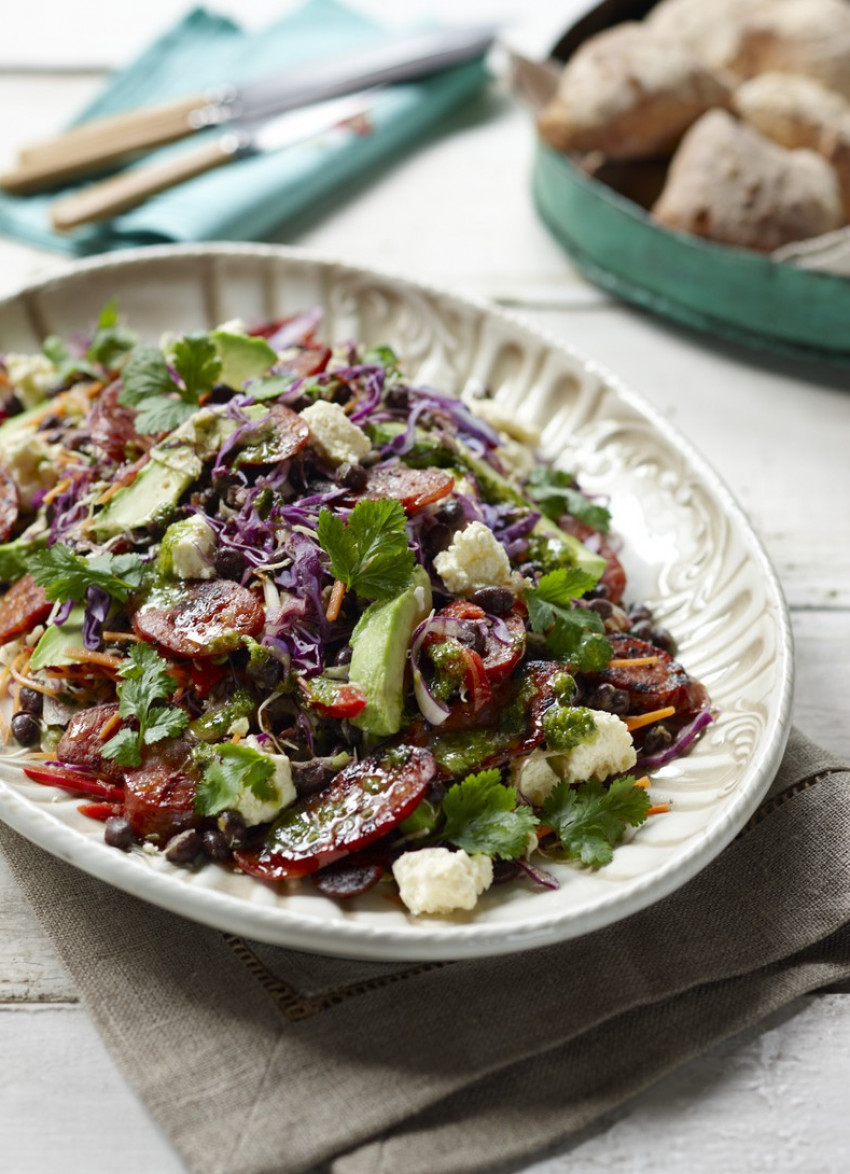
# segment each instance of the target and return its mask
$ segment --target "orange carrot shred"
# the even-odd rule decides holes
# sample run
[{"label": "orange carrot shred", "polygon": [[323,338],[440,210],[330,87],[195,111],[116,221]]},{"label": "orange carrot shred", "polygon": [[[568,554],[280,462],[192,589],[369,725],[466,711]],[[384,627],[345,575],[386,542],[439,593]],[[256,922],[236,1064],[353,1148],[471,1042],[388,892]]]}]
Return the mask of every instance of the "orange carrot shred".
[{"label": "orange carrot shred", "polygon": [[642,714],[632,716],[625,719],[626,726],[631,731],[675,715],[676,711],[674,707],[670,706]]},{"label": "orange carrot shred", "polygon": [[110,716],[101,728],[99,736],[102,741],[106,741],[118,727],[122,720],[117,712]]},{"label": "orange carrot shred", "polygon": [[101,666],[105,668],[116,670],[122,666],[125,662],[123,658],[88,650],[83,648],[68,649],[66,656],[71,659],[77,661]]},{"label": "orange carrot shred", "polygon": [[329,601],[326,613],[326,617],[329,622],[334,622],[338,619],[347,585],[342,581],[337,579],[334,584]]},{"label": "orange carrot shred", "polygon": [[662,802],[651,806],[647,811],[647,817],[659,814],[670,812],[670,804],[667,802]]},{"label": "orange carrot shred", "polygon": [[645,789],[649,788],[650,784],[649,776],[643,776],[635,781],[634,785],[640,788]]},{"label": "orange carrot shred", "polygon": [[611,660],[608,664],[608,668],[621,668],[642,667],[654,665],[658,663],[661,658],[657,656],[645,656],[647,657],[625,658],[616,658]]}]

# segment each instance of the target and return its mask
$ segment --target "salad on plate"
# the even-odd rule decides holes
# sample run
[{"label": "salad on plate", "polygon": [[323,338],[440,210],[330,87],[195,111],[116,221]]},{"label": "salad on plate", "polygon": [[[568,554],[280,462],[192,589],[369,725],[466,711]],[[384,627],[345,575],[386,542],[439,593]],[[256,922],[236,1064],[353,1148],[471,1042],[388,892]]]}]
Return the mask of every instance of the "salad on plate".
[{"label": "salad on plate", "polygon": [[326,897],[349,899],[377,885],[416,916],[472,910],[483,891],[502,882],[557,888],[551,861],[603,868],[619,843],[668,806],[651,802],[649,772],[686,752],[712,718],[707,690],[675,659],[674,639],[641,603],[626,604],[626,579],[605,502],[583,493],[574,475],[541,459],[538,432],[486,394],[456,396],[410,382],[390,348],[320,341],[318,310],[249,328],[237,320],[213,330],[139,341],[110,304],[86,338],[47,338],[40,355],[4,354],[0,366],[0,687],[5,753],[34,781],[81,797],[80,812],[103,823],[106,843],[119,850],[163,855],[169,867],[232,867],[271,884],[311,882]]}]

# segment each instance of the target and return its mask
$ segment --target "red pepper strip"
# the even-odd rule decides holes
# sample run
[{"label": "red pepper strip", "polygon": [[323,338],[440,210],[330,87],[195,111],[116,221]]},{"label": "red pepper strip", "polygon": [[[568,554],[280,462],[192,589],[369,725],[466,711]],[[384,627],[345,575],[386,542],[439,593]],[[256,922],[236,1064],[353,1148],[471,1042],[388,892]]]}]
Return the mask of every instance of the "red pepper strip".
[{"label": "red pepper strip", "polygon": [[104,823],[110,818],[117,814],[115,803],[103,802],[80,804],[77,808],[80,813],[89,818]]},{"label": "red pepper strip", "polygon": [[481,708],[492,701],[492,691],[481,656],[473,650],[465,646],[460,646],[465,666],[463,682],[472,699],[474,712],[478,712]]},{"label": "red pepper strip", "polygon": [[102,800],[115,803],[124,801],[124,789],[103,783],[92,776],[72,771],[57,771],[41,768],[24,767],[24,773],[32,780],[45,785],[54,786],[67,791],[93,795]]}]

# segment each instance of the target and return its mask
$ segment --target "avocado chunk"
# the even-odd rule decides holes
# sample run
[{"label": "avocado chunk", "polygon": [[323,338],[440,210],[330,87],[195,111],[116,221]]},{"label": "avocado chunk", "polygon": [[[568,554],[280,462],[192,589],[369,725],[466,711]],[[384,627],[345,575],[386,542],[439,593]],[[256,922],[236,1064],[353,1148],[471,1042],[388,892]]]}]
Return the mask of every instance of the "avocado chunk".
[{"label": "avocado chunk", "polygon": [[429,613],[432,605],[430,580],[423,568],[417,566],[409,587],[396,598],[370,604],[357,623],[351,638],[352,652],[349,680],[361,687],[367,697],[367,705],[351,722],[372,735],[383,737],[397,732],[402,724],[404,675],[411,636],[415,628]]},{"label": "avocado chunk", "polygon": [[240,391],[250,379],[258,378],[266,373],[278,360],[278,355],[265,339],[217,329],[210,336],[217,349],[222,365],[218,381]]},{"label": "avocado chunk", "polygon": [[10,583],[20,578],[27,573],[29,556],[33,551],[43,548],[47,541],[47,530],[37,537],[31,537],[24,534],[9,542],[0,544],[0,583]]},{"label": "avocado chunk", "polygon": [[541,564],[546,572],[563,567],[577,567],[599,579],[607,566],[607,560],[600,555],[593,553],[574,536],[563,531],[556,524],[543,515],[536,524],[529,537],[529,555]]},{"label": "avocado chunk", "polygon": [[35,646],[29,665],[30,670],[35,671],[45,667],[57,667],[78,663],[77,659],[69,654],[73,650],[84,648],[83,631],[83,624],[85,616],[85,607],[74,607],[62,626],[54,625],[47,627]]}]

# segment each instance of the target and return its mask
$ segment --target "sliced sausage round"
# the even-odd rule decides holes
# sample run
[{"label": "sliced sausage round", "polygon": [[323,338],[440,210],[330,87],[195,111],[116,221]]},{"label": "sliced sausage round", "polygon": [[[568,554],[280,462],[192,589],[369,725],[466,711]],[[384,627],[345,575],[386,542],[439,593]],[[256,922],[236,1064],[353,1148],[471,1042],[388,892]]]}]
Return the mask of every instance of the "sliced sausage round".
[{"label": "sliced sausage round", "polygon": [[10,587],[0,601],[0,645],[7,643],[16,637],[31,630],[46,619],[52,610],[52,604],[47,599],[43,588],[29,575],[26,575]]},{"label": "sliced sausage round", "polygon": [[133,617],[133,627],[138,636],[175,657],[203,658],[226,654],[240,648],[244,636],[256,636],[264,625],[264,611],[259,599],[249,590],[230,580],[215,580],[184,585],[180,601],[161,607],[154,606],[142,607]]},{"label": "sliced sausage round", "polygon": [[118,402],[121,386],[119,381],[111,384],[102,391],[91,410],[87,422],[87,428],[92,441],[112,459],[118,462],[123,462],[138,454],[132,451],[142,444],[135,428],[136,410]]},{"label": "sliced sausage round", "polygon": [[235,462],[235,467],[271,464],[288,459],[300,452],[307,444],[310,434],[308,425],[300,416],[285,405],[276,403],[271,407],[267,416],[258,421],[256,430],[246,435],[245,443],[240,449]]},{"label": "sliced sausage round", "polygon": [[[110,737],[103,739],[102,732],[107,723],[112,721],[118,710],[118,703],[109,703],[87,709],[73,715],[57,746],[56,756],[60,761],[88,770],[99,778],[112,782],[119,782],[123,777],[126,768],[102,754],[103,747]],[[116,726],[112,733],[117,733],[120,727]]]},{"label": "sliced sausage round", "polygon": [[708,693],[700,682],[691,678],[683,666],[666,652],[649,643],[626,634],[611,633],[608,637],[616,660],[655,658],[654,663],[632,667],[609,667],[597,673],[583,675],[581,679],[595,686],[606,683],[629,694],[629,713],[635,715],[673,706],[677,712],[677,717],[688,718],[709,705]]},{"label": "sliced sausage round", "polygon": [[145,748],[143,764],[138,768],[124,769],[125,796],[124,801],[125,815],[138,837],[156,837],[163,843],[179,832],[194,826],[199,821],[194,809],[194,798],[198,778],[191,766],[191,747],[184,739],[174,739]]},{"label": "sliced sausage round", "polygon": [[445,470],[433,467],[417,469],[401,464],[378,465],[370,470],[366,487],[360,495],[366,499],[394,498],[399,501],[408,513],[413,513],[447,496],[454,488],[454,478]]},{"label": "sliced sausage round", "polygon": [[302,876],[315,872],[386,835],[411,813],[421,800],[436,771],[436,763],[430,752],[422,747],[403,745],[355,763],[341,771],[326,789],[286,810],[270,831],[261,849],[237,851],[236,862],[246,873],[271,880]]}]

